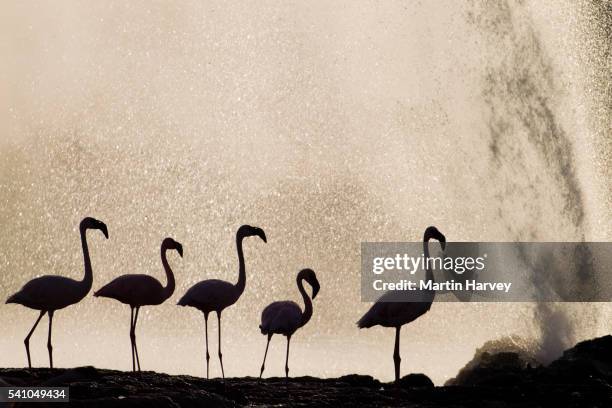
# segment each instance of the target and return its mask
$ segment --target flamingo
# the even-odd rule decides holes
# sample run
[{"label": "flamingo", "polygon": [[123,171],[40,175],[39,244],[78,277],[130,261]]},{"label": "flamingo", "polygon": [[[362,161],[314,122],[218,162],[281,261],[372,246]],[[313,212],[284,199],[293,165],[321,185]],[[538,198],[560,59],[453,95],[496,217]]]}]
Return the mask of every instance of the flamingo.
[{"label": "flamingo", "polygon": [[[401,358],[399,352],[400,334],[400,330],[403,325],[411,322],[428,312],[433,302],[435,295],[435,290],[420,290],[413,292],[419,300],[418,302],[397,302],[389,301],[395,296],[395,292],[388,292],[379,298],[376,302],[363,316],[357,323],[358,328],[369,328],[378,325],[385,327],[395,327],[395,346],[393,355],[395,370],[395,381],[399,380]],[[446,241],[445,236],[434,227],[430,226],[425,231],[423,241],[423,247],[425,260],[429,259],[429,240],[433,238],[439,241],[443,251],[446,245]],[[433,273],[427,261],[426,279],[433,282],[434,278]]]},{"label": "flamingo", "polygon": [[181,257],[183,256],[183,250],[182,245],[171,238],[165,238],[161,245],[161,260],[166,274],[167,284],[164,288],[158,280],[148,275],[140,274],[127,274],[118,277],[94,293],[94,297],[103,297],[115,299],[122,303],[129,305],[131,309],[130,330],[130,335],[132,354],[132,365],[133,371],[136,371],[136,364],[139,372],[141,370],[137,348],[135,333],[138,315],[140,307],[150,305],[158,305],[162,303],[173,294],[175,287],[175,281],[173,273],[167,261],[166,252],[172,249],[176,250]]},{"label": "flamingo", "polygon": [[312,288],[312,299],[314,299],[321,288],[314,271],[310,269],[303,269],[298,274],[296,280],[298,288],[304,300],[305,307],[303,313],[298,304],[292,301],[280,301],[274,302],[267,306],[262,312],[260,328],[262,334],[267,335],[267,342],[263,361],[260,372],[259,379],[263,375],[269,344],[273,334],[280,334],[287,337],[287,342],[285,372],[287,379],[289,371],[288,362],[290,343],[291,338],[295,331],[306,324],[311,318],[313,311],[312,303],[303,286],[302,281],[308,282]]},{"label": "flamingo", "polygon": [[265,232],[260,228],[247,225],[243,225],[238,230],[236,234],[236,242],[239,264],[239,276],[236,284],[232,284],[228,282],[216,279],[205,280],[198,283],[191,287],[179,301],[177,304],[181,306],[191,306],[203,312],[205,322],[206,356],[207,378],[209,378],[209,364],[210,356],[208,350],[208,337],[207,322],[209,313],[214,311],[217,315],[218,321],[218,355],[220,362],[223,379],[224,377],[224,372],[221,349],[221,314],[224,309],[234,304],[240,297],[245,289],[246,279],[245,265],[242,246],[243,239],[250,236],[257,236],[267,243]]},{"label": "flamingo", "polygon": [[47,346],[49,355],[50,367],[53,368],[52,344],[51,340],[52,330],[52,322],[55,311],[77,303],[83,299],[91,289],[93,279],[92,270],[86,235],[87,229],[99,229],[108,240],[107,226],[103,222],[87,216],[81,222],[79,227],[84,260],[84,278],[79,281],[56,275],[47,275],[36,278],[25,284],[21,290],[11,296],[6,300],[7,304],[11,303],[20,304],[29,308],[40,311],[39,316],[24,341],[29,368],[32,368],[29,346],[29,340],[43,316],[47,313],[49,320],[48,337]]}]

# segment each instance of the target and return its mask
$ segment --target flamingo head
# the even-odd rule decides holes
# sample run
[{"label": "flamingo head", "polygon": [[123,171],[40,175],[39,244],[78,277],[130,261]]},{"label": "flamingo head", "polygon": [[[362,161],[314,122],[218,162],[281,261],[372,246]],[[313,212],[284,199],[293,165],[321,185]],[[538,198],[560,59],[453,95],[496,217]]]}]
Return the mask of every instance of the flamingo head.
[{"label": "flamingo head", "polygon": [[248,225],[244,225],[239,228],[239,229],[237,233],[237,236],[244,238],[245,237],[252,236],[256,236],[260,237],[263,241],[267,243],[267,239],[265,233],[261,228]]},{"label": "flamingo head", "polygon": [[93,229],[97,229],[101,231],[104,235],[107,240],[109,237],[108,230],[106,224],[103,222],[91,217],[85,217],[81,222],[80,226],[81,230]]},{"label": "flamingo head", "polygon": [[313,290],[312,295],[312,299],[315,299],[320,289],[320,284],[316,276],[315,272],[311,269],[306,268],[300,271],[298,275],[298,280],[302,279],[309,283]]},{"label": "flamingo head", "polygon": [[165,238],[162,244],[162,248],[166,250],[171,249],[173,249],[177,251],[181,258],[183,257],[183,248],[182,244],[178,242],[171,238]]},{"label": "flamingo head", "polygon": [[435,227],[433,226],[429,226],[425,231],[423,240],[427,243],[430,239],[434,239],[440,242],[440,247],[441,245],[442,250],[445,250],[446,244],[446,239],[444,235]]}]

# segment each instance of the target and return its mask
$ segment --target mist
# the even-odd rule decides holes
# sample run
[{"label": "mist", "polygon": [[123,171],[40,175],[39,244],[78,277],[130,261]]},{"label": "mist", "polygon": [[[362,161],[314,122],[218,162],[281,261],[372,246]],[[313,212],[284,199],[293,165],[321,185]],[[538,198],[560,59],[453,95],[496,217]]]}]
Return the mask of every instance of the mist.
[{"label": "mist", "polygon": [[[595,2],[433,2],[422,4],[363,2],[268,2],[261,4],[131,2],[75,3],[8,2],[0,16],[0,217],[0,299],[4,299],[33,277],[53,273],[80,279],[83,270],[77,225],[84,216],[94,216],[109,225],[110,240],[90,236],[95,290],[122,273],[147,273],[164,280],[158,247],[167,235],[184,244],[184,259],[171,258],[178,285],[174,296],[161,306],[143,308],[137,329],[142,369],[204,375],[204,321],[200,313],[175,306],[177,299],[196,281],[213,278],[236,281],[238,269],[234,243],[235,230],[244,222],[264,228],[269,243],[244,241],[248,284],[240,301],[224,313],[224,365],[228,376],[257,375],[266,342],[258,328],[260,312],[271,300],[299,299],[294,276],[304,267],[314,268],[321,283],[312,320],[292,340],[292,375],[334,376],[360,372],[391,380],[393,333],[381,328],[359,331],[354,324],[370,304],[360,302],[360,242],[365,241],[419,241],[426,226],[435,225],[452,241],[608,241],[612,239],[610,101],[602,84],[609,73],[609,22]],[[549,361],[574,342],[612,331],[606,304],[435,304],[427,315],[404,328],[402,340],[403,372],[424,372],[439,384],[453,376],[484,342],[512,335],[537,340],[540,361]],[[126,370],[130,368],[128,307],[88,296],[79,304],[55,313],[54,359],[59,366],[91,365]],[[37,315],[33,310],[1,304],[0,366],[24,366],[23,340]],[[268,375],[282,375],[284,350],[274,338],[266,364]],[[30,341],[34,366],[46,365],[45,331],[39,329]],[[217,360],[211,360],[212,375],[221,375]]]}]

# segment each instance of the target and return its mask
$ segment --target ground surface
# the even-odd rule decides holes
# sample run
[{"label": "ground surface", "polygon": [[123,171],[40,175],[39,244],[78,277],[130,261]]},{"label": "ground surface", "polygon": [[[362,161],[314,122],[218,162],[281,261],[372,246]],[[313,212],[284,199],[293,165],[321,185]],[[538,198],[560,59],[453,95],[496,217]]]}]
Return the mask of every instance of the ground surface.
[{"label": "ground surface", "polygon": [[[343,407],[373,406],[390,407],[612,407],[612,335],[581,343],[565,352],[561,358],[546,367],[532,367],[514,353],[502,353],[485,356],[461,371],[451,385],[436,388],[425,375],[415,374],[404,377],[399,384],[381,383],[371,377],[352,375],[334,379],[303,377],[288,380],[276,378],[261,380],[253,378],[233,378],[226,381],[205,379],[187,376],[173,376],[151,372],[137,374],[86,367],[71,369],[0,369],[0,379],[10,385],[70,386],[70,406],[105,407],[118,406],[161,407],[316,406]],[[40,402],[30,406],[44,407]]]}]

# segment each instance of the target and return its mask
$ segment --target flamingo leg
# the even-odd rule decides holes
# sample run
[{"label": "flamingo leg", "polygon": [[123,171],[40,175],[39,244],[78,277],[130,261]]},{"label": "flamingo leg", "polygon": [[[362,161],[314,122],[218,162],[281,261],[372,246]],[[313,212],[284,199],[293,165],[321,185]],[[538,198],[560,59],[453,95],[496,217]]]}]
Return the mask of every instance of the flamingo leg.
[{"label": "flamingo leg", "polygon": [[393,359],[394,359],[395,373],[395,379],[396,383],[399,379],[400,373],[400,367],[401,359],[399,350],[400,344],[400,334],[401,326],[396,327],[395,343]]},{"label": "flamingo leg", "polygon": [[138,316],[139,311],[140,307],[136,307],[133,328],[134,348],[136,358],[136,362],[139,373],[141,371],[138,353],[135,333]]},{"label": "flamingo leg", "polygon": [[47,346],[49,354],[50,368],[53,368],[53,360],[52,353],[53,349],[51,340],[52,336],[52,323],[54,311],[52,310],[48,312],[49,320],[49,324],[48,339]]},{"label": "flamingo leg", "polygon": [[217,312],[218,322],[218,355],[220,362],[222,372],[222,376],[224,380],[225,378],[224,373],[224,369],[223,365],[221,347],[221,312]]},{"label": "flamingo leg", "polygon": [[288,375],[289,371],[288,362],[289,357],[290,343],[291,335],[288,335],[287,338],[287,345],[286,356],[286,360],[285,369],[286,377],[288,380]]},{"label": "flamingo leg", "polygon": [[134,348],[135,340],[134,319],[134,307],[131,307],[130,328],[131,353],[132,357],[132,364],[133,372],[136,372]]},{"label": "flamingo leg", "polygon": [[206,353],[206,370],[207,380],[209,377],[209,363],[210,357],[209,353],[208,340],[208,329],[207,325],[208,319],[208,313],[204,313],[205,323],[205,333]]},{"label": "flamingo leg", "polygon": [[32,368],[31,364],[31,360],[29,348],[29,342],[30,338],[38,324],[42,318],[46,311],[41,311],[39,316],[34,324],[32,328],[24,340],[24,342],[26,350],[28,362],[28,368]]},{"label": "flamingo leg", "polygon": [[266,358],[267,356],[268,349],[270,342],[271,338],[273,334],[268,334],[267,342],[263,360],[260,372],[260,374],[259,378],[261,379],[264,371]]}]

